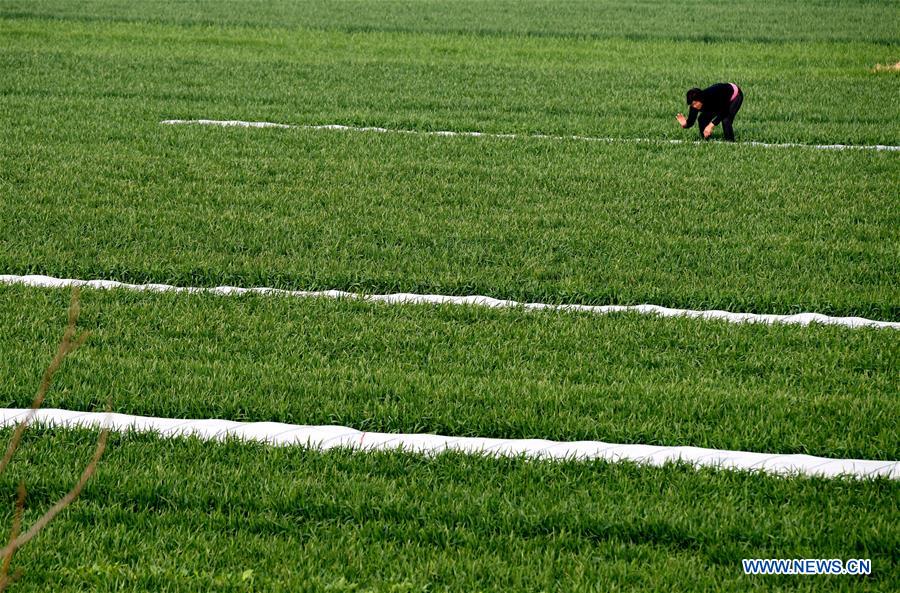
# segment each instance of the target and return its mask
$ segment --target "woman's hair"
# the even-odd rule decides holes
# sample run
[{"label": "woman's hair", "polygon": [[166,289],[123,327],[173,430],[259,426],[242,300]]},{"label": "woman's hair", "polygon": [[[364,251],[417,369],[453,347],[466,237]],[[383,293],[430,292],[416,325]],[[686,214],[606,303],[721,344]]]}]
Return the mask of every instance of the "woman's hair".
[{"label": "woman's hair", "polygon": [[698,88],[692,88],[687,91],[686,102],[689,106],[693,101],[703,101],[702,90]]}]

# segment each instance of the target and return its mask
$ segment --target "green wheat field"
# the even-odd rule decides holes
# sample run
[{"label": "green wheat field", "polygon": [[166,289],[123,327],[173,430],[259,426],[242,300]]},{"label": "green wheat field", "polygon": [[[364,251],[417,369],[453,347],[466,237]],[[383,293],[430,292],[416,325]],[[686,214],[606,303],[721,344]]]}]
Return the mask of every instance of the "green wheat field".
[{"label": "green wheat field", "polygon": [[[774,314],[809,312],[900,322],[900,152],[756,146],[748,143],[900,145],[900,71],[880,67],[900,62],[900,6],[891,0],[562,0],[0,0],[0,272],[139,283],[470,295],[543,303],[636,304]],[[14,557],[15,591],[334,591],[378,592],[575,591],[896,591],[900,584],[900,482],[887,480],[828,479],[598,461],[553,462],[447,454],[329,452],[114,433],[98,469],[77,500]],[[371,431],[703,447],[859,459],[900,460],[900,333],[892,329],[750,325],[641,315],[486,309],[472,306],[386,305],[361,301],[83,290],[79,326],[92,335],[58,373],[44,406],[142,415],[340,425]],[[65,326],[70,291],[0,284],[0,407],[28,407]],[[70,488],[91,456],[97,432],[34,427],[0,481],[0,540],[7,541],[20,480],[28,487],[24,524],[31,523]],[[689,87],[736,81],[746,95],[735,125],[738,142],[669,143],[698,137],[674,122]],[[871,558],[870,576],[746,576],[742,558]],[[207,119],[510,134],[497,137],[160,125],[166,119]],[[611,141],[538,138],[534,135],[597,137]]]}]

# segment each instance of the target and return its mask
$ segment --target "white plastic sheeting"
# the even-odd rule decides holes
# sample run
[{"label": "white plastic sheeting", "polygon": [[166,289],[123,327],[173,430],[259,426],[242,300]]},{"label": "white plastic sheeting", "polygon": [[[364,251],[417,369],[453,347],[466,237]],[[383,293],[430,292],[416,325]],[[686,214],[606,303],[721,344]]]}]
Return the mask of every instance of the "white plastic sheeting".
[{"label": "white plastic sheeting", "polygon": [[[326,130],[426,135],[431,136],[454,136],[500,138],[510,139],[523,138],[558,140],[573,140],[612,143],[620,142],[631,143],[650,143],[695,144],[701,141],[669,139],[595,137],[576,135],[561,136],[538,134],[491,133],[468,131],[422,131],[384,128],[380,127],[355,127],[336,124],[318,125],[292,125],[280,123],[233,120],[210,120],[206,119],[186,120],[171,119],[159,122],[165,125],[208,125],[226,127],[275,128],[313,130]],[[789,148],[798,147],[825,150],[840,150],[855,149],[885,151],[900,151],[900,146],[890,145],[805,144],[799,143],[770,143],[751,141],[745,141],[737,144],[769,148]]]},{"label": "white plastic sheeting", "polygon": [[577,311],[604,314],[619,312],[632,312],[670,317],[683,317],[721,320],[733,323],[750,323],[807,325],[814,323],[858,328],[863,327],[900,329],[900,322],[875,321],[859,317],[833,317],[815,313],[803,313],[791,315],[739,313],[716,310],[694,310],[670,308],[647,304],[637,305],[607,305],[599,306],[571,304],[558,305],[538,303],[522,303],[510,300],[501,300],[483,296],[454,296],[401,293],[378,295],[367,295],[336,290],[320,291],[293,291],[263,287],[249,288],[222,286],[211,288],[173,286],[165,284],[129,284],[116,281],[63,279],[39,275],[0,275],[0,283],[29,285],[34,287],[61,288],[80,286],[98,289],[124,289],[134,291],[204,293],[220,295],[238,295],[252,293],[312,298],[355,299],[392,304],[447,304],[481,306],[496,308],[521,308],[528,310]]},{"label": "white plastic sheeting", "polygon": [[[130,430],[155,433],[162,437],[194,436],[205,440],[222,441],[229,438],[261,442],[277,446],[303,446],[323,450],[339,447],[368,451],[400,449],[411,452],[428,455],[451,451],[492,456],[582,460],[601,459],[611,462],[628,461],[656,466],[679,461],[698,467],[705,466],[731,470],[756,471],[786,476],[804,475],[828,477],[885,478],[900,479],[900,462],[826,458],[803,455],[787,455],[721,450],[692,447],[669,447],[634,444],[614,444],[597,441],[560,442],[536,439],[507,439],[445,436],[430,434],[404,434],[365,432],[342,426],[312,426],[265,422],[246,423],[237,421],[176,419],[136,416],[126,414],[81,412],[56,409],[43,409],[36,411],[33,423],[66,428],[95,428],[106,427],[116,431]],[[26,409],[0,409],[0,426],[11,426],[25,419],[30,411]]]}]

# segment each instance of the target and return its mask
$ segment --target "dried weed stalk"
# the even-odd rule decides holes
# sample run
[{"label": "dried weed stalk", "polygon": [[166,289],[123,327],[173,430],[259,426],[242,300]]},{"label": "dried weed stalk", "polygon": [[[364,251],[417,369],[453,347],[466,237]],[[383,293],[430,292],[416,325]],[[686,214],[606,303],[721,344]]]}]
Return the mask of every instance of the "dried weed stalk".
[{"label": "dried weed stalk", "polygon": [[872,72],[900,72],[900,62],[893,64],[876,64],[872,70]]},{"label": "dried weed stalk", "polygon": [[[0,593],[21,576],[20,570],[9,576],[9,568],[15,552],[32,539],[67,506],[76,499],[91,476],[95,473],[98,462],[105,449],[109,430],[104,428],[101,432],[90,463],[85,468],[75,486],[39,518],[24,534],[20,534],[26,491],[24,482],[20,483],[15,513],[8,543],[0,552],[2,563],[0,567]],[[75,327],[80,312],[79,289],[74,287],[72,293],[68,314],[68,323],[55,355],[45,371],[38,390],[26,418],[19,423],[11,438],[4,456],[0,462],[0,475],[7,468],[21,442],[22,436],[46,397],[54,376],[66,357],[82,345],[88,337],[88,332],[83,332],[75,338]]]},{"label": "dried weed stalk", "polygon": [[24,481],[19,483],[18,494],[10,537],[9,543],[7,546],[7,551],[3,556],[2,568],[0,568],[0,591],[5,590],[6,586],[18,579],[19,573],[14,574],[12,578],[9,575],[9,567],[15,550],[9,545],[17,539],[20,532],[21,522],[22,516],[24,512],[24,503],[26,495],[26,491]]}]

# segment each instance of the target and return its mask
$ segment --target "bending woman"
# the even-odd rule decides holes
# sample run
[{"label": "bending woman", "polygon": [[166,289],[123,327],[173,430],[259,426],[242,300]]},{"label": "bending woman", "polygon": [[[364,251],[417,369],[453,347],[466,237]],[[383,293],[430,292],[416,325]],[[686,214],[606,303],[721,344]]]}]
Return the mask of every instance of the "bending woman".
[{"label": "bending woman", "polygon": [[736,85],[732,83],[717,83],[705,89],[693,88],[687,91],[687,103],[690,107],[688,118],[679,112],[675,118],[684,129],[691,128],[699,114],[698,125],[702,139],[709,138],[715,126],[721,123],[726,141],[734,141],[734,134],[732,126],[733,121],[742,104],[744,96],[742,90]]}]

